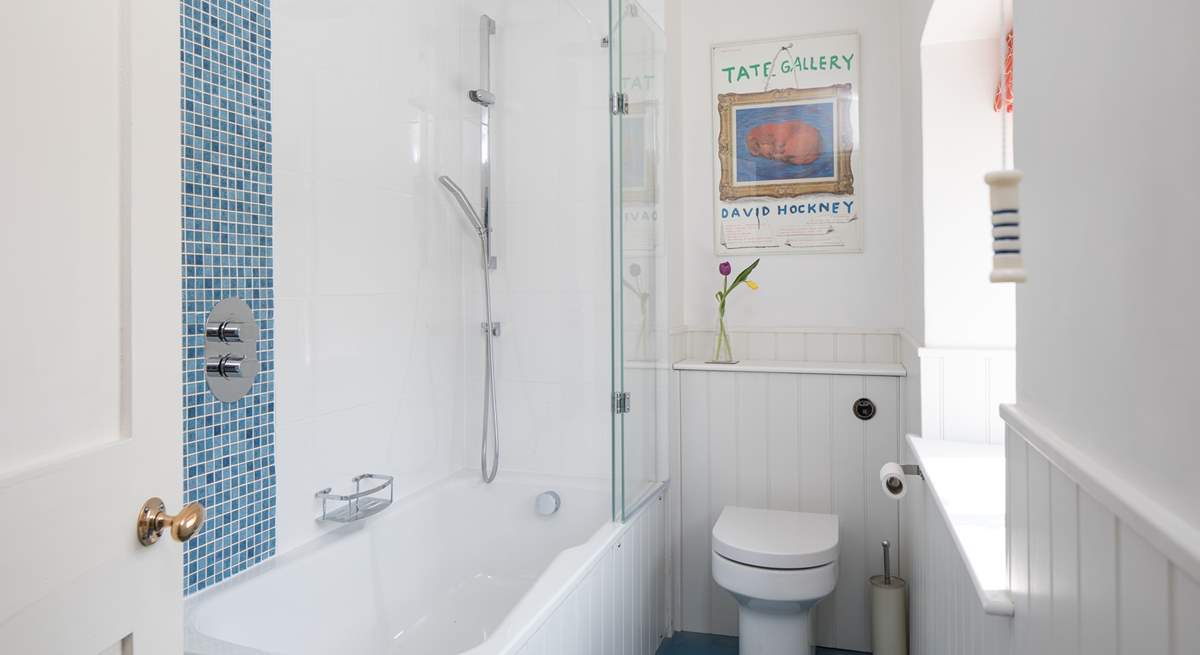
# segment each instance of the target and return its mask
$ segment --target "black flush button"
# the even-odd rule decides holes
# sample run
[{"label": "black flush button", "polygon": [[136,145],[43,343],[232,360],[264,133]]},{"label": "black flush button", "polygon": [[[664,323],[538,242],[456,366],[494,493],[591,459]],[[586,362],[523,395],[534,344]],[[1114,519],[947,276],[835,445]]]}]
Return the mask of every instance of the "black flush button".
[{"label": "black flush button", "polygon": [[873,401],[867,398],[860,398],[853,403],[853,412],[856,417],[864,421],[872,419],[876,413],[876,407]]}]

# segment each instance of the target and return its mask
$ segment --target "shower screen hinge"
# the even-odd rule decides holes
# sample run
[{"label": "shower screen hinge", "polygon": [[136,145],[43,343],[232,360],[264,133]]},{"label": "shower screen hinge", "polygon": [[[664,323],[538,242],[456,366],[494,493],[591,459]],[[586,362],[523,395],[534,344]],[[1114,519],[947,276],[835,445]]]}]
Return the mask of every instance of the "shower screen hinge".
[{"label": "shower screen hinge", "polygon": [[629,115],[629,104],[628,97],[623,91],[610,96],[611,111],[613,115]]},{"label": "shower screen hinge", "polygon": [[630,394],[627,392],[614,392],[612,395],[612,410],[614,414],[624,414],[629,413],[631,408],[630,401]]}]

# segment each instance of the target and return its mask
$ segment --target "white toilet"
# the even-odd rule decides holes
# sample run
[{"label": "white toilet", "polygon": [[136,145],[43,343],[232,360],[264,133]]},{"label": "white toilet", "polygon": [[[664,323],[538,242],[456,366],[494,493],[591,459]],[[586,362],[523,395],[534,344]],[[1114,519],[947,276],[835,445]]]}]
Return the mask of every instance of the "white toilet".
[{"label": "white toilet", "polygon": [[837,515],[756,509],[728,506],[723,510],[712,531],[712,571],[715,582],[734,596],[739,608],[739,655],[810,655],[812,651],[810,628],[810,610],[834,590],[837,578],[838,520]]}]

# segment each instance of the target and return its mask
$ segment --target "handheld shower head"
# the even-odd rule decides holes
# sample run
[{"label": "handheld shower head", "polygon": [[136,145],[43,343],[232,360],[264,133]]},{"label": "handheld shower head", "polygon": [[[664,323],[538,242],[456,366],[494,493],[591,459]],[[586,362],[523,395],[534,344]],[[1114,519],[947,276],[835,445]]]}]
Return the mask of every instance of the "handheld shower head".
[{"label": "handheld shower head", "polygon": [[476,211],[463,191],[449,176],[443,175],[438,178],[439,183],[445,188],[458,203],[464,215],[478,236],[483,237],[486,232],[486,227]]}]

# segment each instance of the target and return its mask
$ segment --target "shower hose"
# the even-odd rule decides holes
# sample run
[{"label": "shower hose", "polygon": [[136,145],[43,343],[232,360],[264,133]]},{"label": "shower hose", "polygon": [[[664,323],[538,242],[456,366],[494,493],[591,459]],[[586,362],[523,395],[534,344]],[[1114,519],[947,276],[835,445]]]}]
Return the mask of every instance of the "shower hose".
[{"label": "shower hose", "polygon": [[[481,442],[481,474],[485,483],[491,483],[497,475],[500,457],[499,426],[495,379],[495,348],[494,343],[496,329],[492,316],[492,299],[487,245],[490,235],[485,234],[481,239],[486,321],[484,325],[485,341],[485,359],[482,437]],[[488,461],[489,421],[492,428],[492,454],[490,466]]]}]

